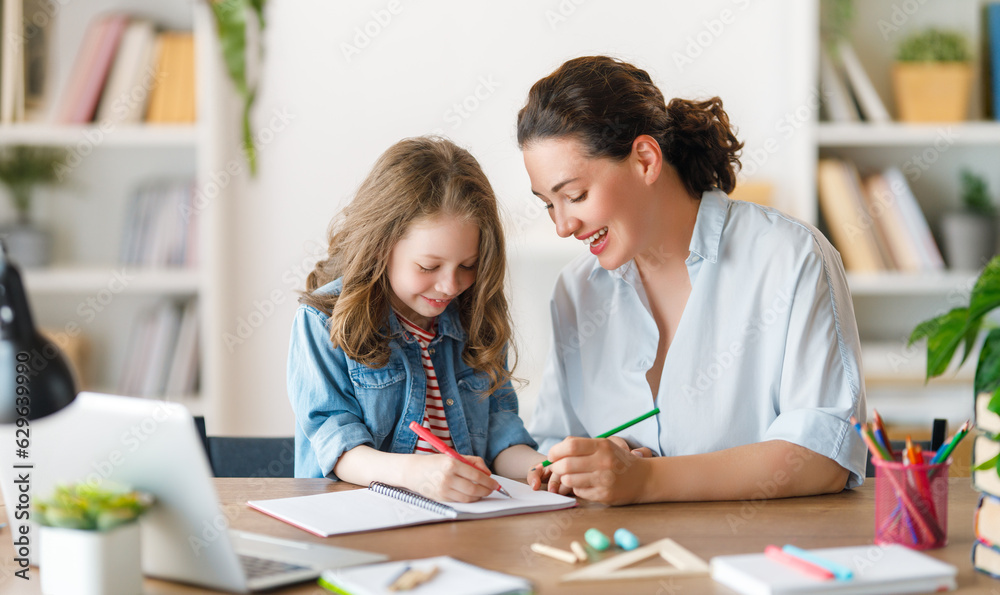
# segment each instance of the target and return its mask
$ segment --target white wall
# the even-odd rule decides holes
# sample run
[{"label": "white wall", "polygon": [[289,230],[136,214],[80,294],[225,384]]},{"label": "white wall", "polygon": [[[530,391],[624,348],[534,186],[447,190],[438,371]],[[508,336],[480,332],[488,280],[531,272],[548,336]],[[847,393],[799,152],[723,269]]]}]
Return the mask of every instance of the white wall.
[{"label": "white wall", "polygon": [[[227,351],[223,379],[225,417],[210,420],[210,433],[290,434],[293,421],[285,390],[285,365],[290,324],[300,289],[313,261],[325,251],[325,227],[384,149],[403,137],[438,131],[470,149],[482,164],[500,198],[510,222],[512,300],[522,358],[517,375],[536,381],[547,349],[547,300],[558,266],[584,249],[573,240],[559,240],[530,189],[514,139],[515,118],[531,84],[571,57],[599,53],[619,56],[648,70],[668,98],[721,96],[745,146],[755,179],[769,180],[775,187],[777,205],[807,219],[814,218],[813,197],[808,196],[814,169],[811,121],[800,128],[782,124],[790,114],[816,119],[810,96],[814,57],[809,39],[816,30],[812,2],[725,0],[704,3],[649,1],[624,3],[572,0],[521,0],[490,4],[453,0],[421,4],[381,0],[342,2],[298,0],[270,3],[265,41],[266,59],[254,120],[256,129],[274,128],[259,152],[260,172],[228,206],[226,312],[221,328],[235,337],[240,322],[259,310],[265,321]],[[530,416],[538,382],[522,390],[522,414]],[[274,117],[286,113],[287,125]]]}]

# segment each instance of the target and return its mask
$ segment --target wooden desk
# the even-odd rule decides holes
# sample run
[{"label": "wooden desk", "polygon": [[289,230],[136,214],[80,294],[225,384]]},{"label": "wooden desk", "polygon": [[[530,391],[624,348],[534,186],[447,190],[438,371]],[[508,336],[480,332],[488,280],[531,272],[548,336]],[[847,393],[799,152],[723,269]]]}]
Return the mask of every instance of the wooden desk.
[{"label": "wooden desk", "polygon": [[[806,548],[859,545],[873,542],[874,480],[860,488],[831,496],[739,502],[661,504],[611,508],[583,501],[576,509],[484,520],[443,523],[321,539],[250,509],[243,504],[249,499],[284,497],[350,489],[354,486],[321,480],[261,479],[216,479],[219,494],[233,527],[277,536],[387,553],[393,560],[449,555],[477,565],[526,577],[535,583],[538,594],[643,593],[662,595],[733,593],[707,578],[696,578],[580,583],[559,583],[559,577],[575,567],[531,553],[527,545],[537,540],[567,549],[571,540],[581,540],[585,530],[594,526],[610,536],[617,527],[626,527],[646,543],[668,536],[706,560],[716,555],[762,551],[768,543],[793,543]],[[967,477],[950,479],[949,546],[928,553],[958,567],[959,593],[1000,594],[1000,582],[972,570],[970,559],[973,511],[978,498]],[[12,576],[14,568],[9,532],[4,529],[0,543],[0,593],[38,593],[38,568],[31,568],[31,585]],[[145,589],[148,594],[204,593],[209,591],[159,580],[147,580]],[[313,582],[279,591],[290,594],[330,595]]]}]

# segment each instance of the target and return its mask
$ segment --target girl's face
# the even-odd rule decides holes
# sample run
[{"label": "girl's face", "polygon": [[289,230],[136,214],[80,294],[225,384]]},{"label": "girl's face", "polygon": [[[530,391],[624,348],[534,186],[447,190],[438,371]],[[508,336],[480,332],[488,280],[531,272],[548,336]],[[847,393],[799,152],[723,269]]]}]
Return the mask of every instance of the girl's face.
[{"label": "girl's face", "polygon": [[613,270],[628,262],[651,243],[650,202],[644,199],[649,192],[634,164],[634,155],[620,162],[611,159],[587,157],[579,141],[569,138],[551,138],[531,142],[522,153],[533,193],[543,200],[560,237],[573,236],[584,243],[597,258],[604,269]]},{"label": "girl's face", "polygon": [[480,229],[474,221],[449,215],[439,215],[414,221],[391,251],[388,266],[388,277],[392,293],[391,300],[393,307],[409,320],[423,328],[429,329],[432,320],[444,311],[449,303],[472,285],[475,280],[479,255]]}]

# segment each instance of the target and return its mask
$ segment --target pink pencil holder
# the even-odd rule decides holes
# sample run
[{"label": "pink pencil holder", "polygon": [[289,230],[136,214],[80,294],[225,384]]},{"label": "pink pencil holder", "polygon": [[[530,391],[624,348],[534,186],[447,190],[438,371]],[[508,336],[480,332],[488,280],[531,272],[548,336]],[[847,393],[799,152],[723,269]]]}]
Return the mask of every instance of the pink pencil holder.
[{"label": "pink pencil holder", "polygon": [[898,460],[886,461],[873,456],[872,462],[876,469],[875,482],[875,544],[899,544],[917,550],[940,548],[947,544],[948,469],[952,460],[934,464],[929,463],[935,453],[923,452],[924,464],[905,465]]}]

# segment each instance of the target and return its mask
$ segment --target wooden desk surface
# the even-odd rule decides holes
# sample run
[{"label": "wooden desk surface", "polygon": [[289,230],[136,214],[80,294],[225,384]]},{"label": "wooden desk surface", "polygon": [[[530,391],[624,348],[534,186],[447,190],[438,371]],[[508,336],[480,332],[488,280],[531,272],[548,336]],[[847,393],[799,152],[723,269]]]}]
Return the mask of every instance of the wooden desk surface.
[{"label": "wooden desk surface", "polygon": [[[603,582],[559,583],[559,577],[576,567],[531,553],[527,546],[537,541],[568,549],[571,540],[581,540],[585,530],[594,526],[610,536],[618,527],[629,528],[644,544],[667,536],[706,560],[716,555],[764,551],[765,545],[791,543],[807,548],[860,545],[873,542],[874,480],[869,480],[863,487],[834,495],[792,499],[737,502],[660,504],[610,508],[584,501],[575,509],[484,520],[442,523],[322,539],[245,507],[245,500],[295,496],[354,488],[349,484],[339,484],[323,479],[216,479],[219,494],[233,527],[276,536],[386,553],[394,560],[449,555],[480,566],[525,577],[533,581],[539,594],[642,593],[661,595],[733,593],[707,578],[684,578]],[[973,513],[978,497],[967,478],[950,479],[948,546],[927,553],[958,567],[959,593],[1000,594],[1000,582],[972,570],[970,559]],[[31,585],[13,576],[14,566],[9,532],[5,529],[0,540],[0,593],[38,593],[38,568],[31,568]],[[212,592],[169,582],[148,579],[144,591],[149,594],[208,593]],[[283,594],[330,595],[313,582],[278,591]]]}]

